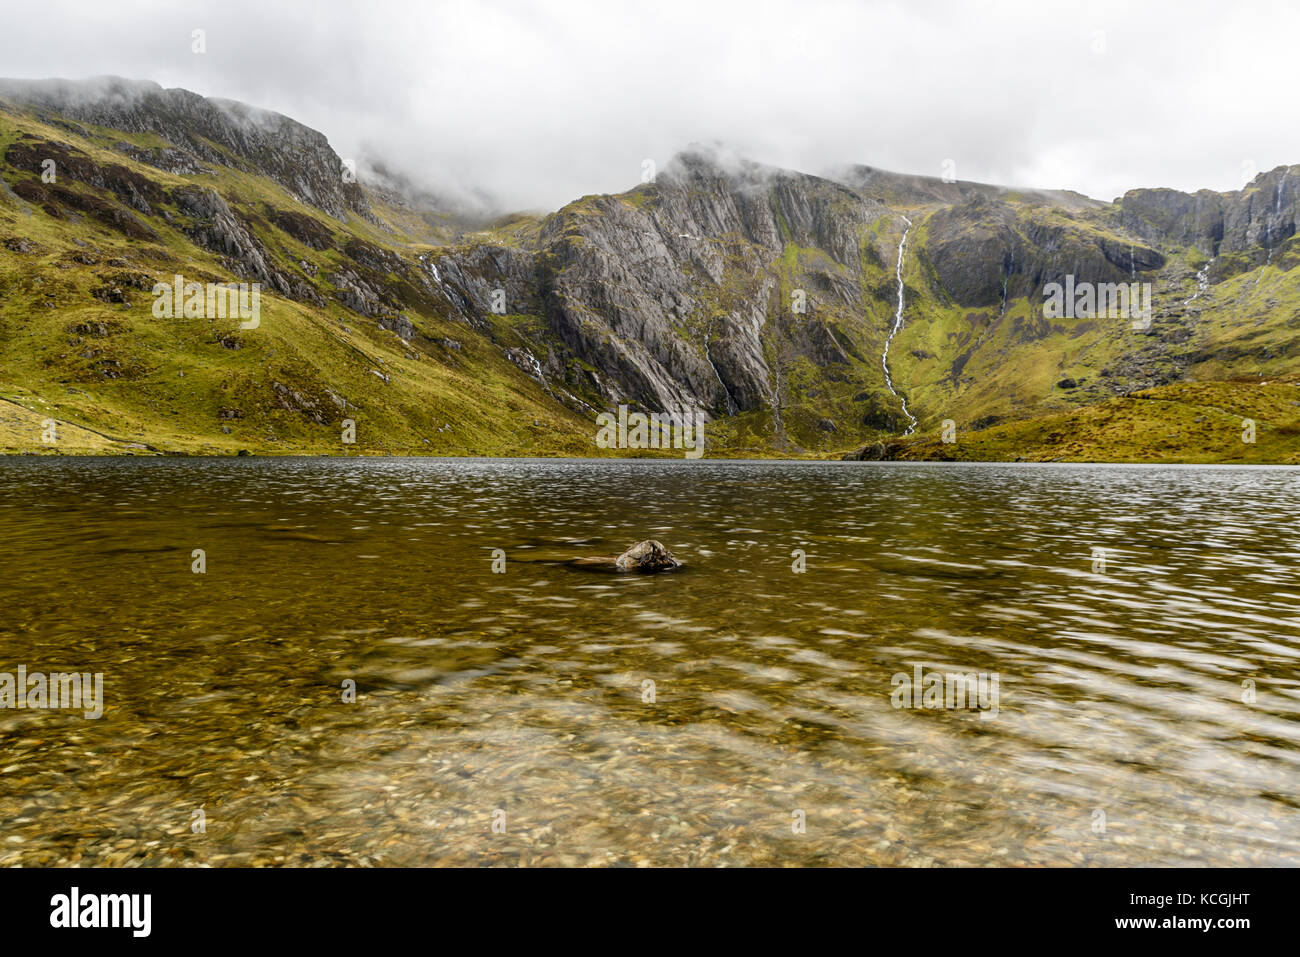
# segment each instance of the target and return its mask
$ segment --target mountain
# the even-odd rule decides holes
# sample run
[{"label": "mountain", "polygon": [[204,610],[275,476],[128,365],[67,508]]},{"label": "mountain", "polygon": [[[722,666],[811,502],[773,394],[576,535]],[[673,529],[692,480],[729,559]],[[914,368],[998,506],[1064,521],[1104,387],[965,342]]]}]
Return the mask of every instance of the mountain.
[{"label": "mountain", "polygon": [[[646,411],[701,408],[708,417],[709,454],[1299,461],[1297,360],[1300,167],[1273,169],[1235,193],[1135,189],[1110,204],[1067,191],[1019,189],[844,166],[815,175],[763,166],[712,147],[689,147],[651,181],[619,195],[585,196],[548,215],[517,214],[490,221],[451,209],[391,173],[358,182],[322,135],[278,114],[142,82],[103,78],[91,81],[0,81],[0,448],[25,451],[338,452],[464,454],[596,454],[594,416],[623,404]],[[155,319],[153,288],[177,275],[199,283],[260,282],[264,291],[258,328],[241,330],[238,318]],[[1139,330],[1127,318],[1047,316],[1044,289],[1073,282],[1151,285],[1152,321]],[[1172,388],[1180,399],[1138,405],[1145,424],[1107,431],[1085,413]],[[1170,442],[1162,419],[1195,397],[1219,403],[1215,430],[1181,428]],[[1258,411],[1259,442],[1244,444],[1231,406]],[[42,445],[40,422],[59,422],[60,442]],[[345,419],[356,424],[356,445],[340,444]],[[935,442],[946,423],[958,441]]]}]

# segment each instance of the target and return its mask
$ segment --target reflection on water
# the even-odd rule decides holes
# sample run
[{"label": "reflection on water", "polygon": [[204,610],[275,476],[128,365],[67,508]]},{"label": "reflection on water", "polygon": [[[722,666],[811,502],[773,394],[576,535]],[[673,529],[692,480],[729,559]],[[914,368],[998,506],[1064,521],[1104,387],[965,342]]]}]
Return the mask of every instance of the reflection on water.
[{"label": "reflection on water", "polygon": [[[84,460],[44,458],[0,462],[0,671],[103,671],[106,713],[97,722],[68,711],[0,710],[0,864],[1295,864],[1300,861],[1300,526],[1300,472],[1282,469],[671,462],[324,460]],[[999,711],[893,708],[893,676],[916,668],[999,676]],[[613,576],[569,563],[658,537],[688,566],[669,576]],[[206,575],[191,572],[194,549],[206,552]],[[492,573],[493,549],[506,552],[506,573]],[[1105,574],[1094,573],[1094,548],[1104,548]]]}]

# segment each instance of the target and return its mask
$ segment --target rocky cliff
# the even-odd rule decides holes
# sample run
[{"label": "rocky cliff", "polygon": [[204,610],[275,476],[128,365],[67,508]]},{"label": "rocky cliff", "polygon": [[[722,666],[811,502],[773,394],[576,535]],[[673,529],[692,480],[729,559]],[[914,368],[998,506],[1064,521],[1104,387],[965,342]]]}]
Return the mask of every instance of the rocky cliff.
[{"label": "rocky cliff", "polygon": [[119,147],[133,159],[175,174],[201,173],[205,165],[227,166],[263,175],[284,187],[292,197],[343,220],[349,212],[368,218],[371,214],[364,193],[356,182],[344,182],[341,162],[324,135],[282,115],[233,101],[203,97],[182,89],[165,89],[153,82],[102,77],[81,81],[47,80],[0,80],[0,98],[24,106],[54,125],[75,130],[78,124],[135,134],[149,134],[166,141],[166,146],[145,147],[123,142]]},{"label": "rocky cliff", "polygon": [[[1192,194],[1166,189],[1138,189],[1127,192],[1121,200],[1121,222],[1124,228],[1147,239],[1176,246],[1191,246],[1211,257],[1237,257],[1238,265],[1265,263],[1295,235],[1298,208],[1300,204],[1300,168],[1283,166],[1257,176],[1242,190],[1226,193],[1217,193],[1205,190]],[[1231,270],[1223,268],[1216,274],[1220,279]]]}]

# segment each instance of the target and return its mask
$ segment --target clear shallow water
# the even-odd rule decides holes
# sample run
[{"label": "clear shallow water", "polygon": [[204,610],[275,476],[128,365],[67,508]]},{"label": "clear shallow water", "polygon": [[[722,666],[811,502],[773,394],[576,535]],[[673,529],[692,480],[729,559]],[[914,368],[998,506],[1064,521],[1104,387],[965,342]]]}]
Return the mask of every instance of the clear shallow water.
[{"label": "clear shallow water", "polygon": [[[23,458],[0,462],[0,671],[103,671],[106,713],[97,722],[66,711],[0,710],[0,864],[1258,864],[1300,864],[1300,471],[1279,469],[760,463],[353,460],[108,460]],[[892,675],[926,669],[998,674],[1000,699],[995,719],[967,709],[894,709]],[[645,536],[662,539],[688,566],[668,576],[619,576],[565,564],[569,559],[614,554]],[[191,573],[192,549],[206,550],[207,574]],[[1093,548],[1107,548],[1106,574],[1093,573]],[[806,551],[807,572],[792,572],[792,550]],[[491,572],[495,548],[506,552],[506,573]],[[341,701],[346,679],[357,682],[357,702]],[[1242,703],[1244,680],[1255,681],[1255,703]],[[201,807],[207,832],[191,829]]]}]

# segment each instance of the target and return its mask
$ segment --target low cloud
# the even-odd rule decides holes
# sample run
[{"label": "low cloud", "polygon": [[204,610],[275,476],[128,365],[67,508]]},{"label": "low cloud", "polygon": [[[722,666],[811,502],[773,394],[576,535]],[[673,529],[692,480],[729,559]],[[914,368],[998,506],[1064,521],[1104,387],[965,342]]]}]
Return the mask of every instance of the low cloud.
[{"label": "low cloud", "polygon": [[[405,3],[325,0],[292,8],[248,0],[177,4],[123,0],[106,7],[52,0],[9,11],[0,45],[4,73],[25,77],[79,77],[107,74],[150,80],[283,113],[325,133],[342,157],[467,208],[550,209],[587,193],[624,190],[639,183],[646,158],[663,170],[674,153],[693,142],[724,142],[740,154],[773,165],[813,171],[844,163],[1016,185],[1072,189],[1108,200],[1136,186],[1237,189],[1255,172],[1300,160],[1300,128],[1291,121],[1289,73],[1300,8],[1280,2],[1241,3],[1229,9],[1210,3],[991,3],[723,2]],[[198,29],[206,52],[193,52]]]}]

